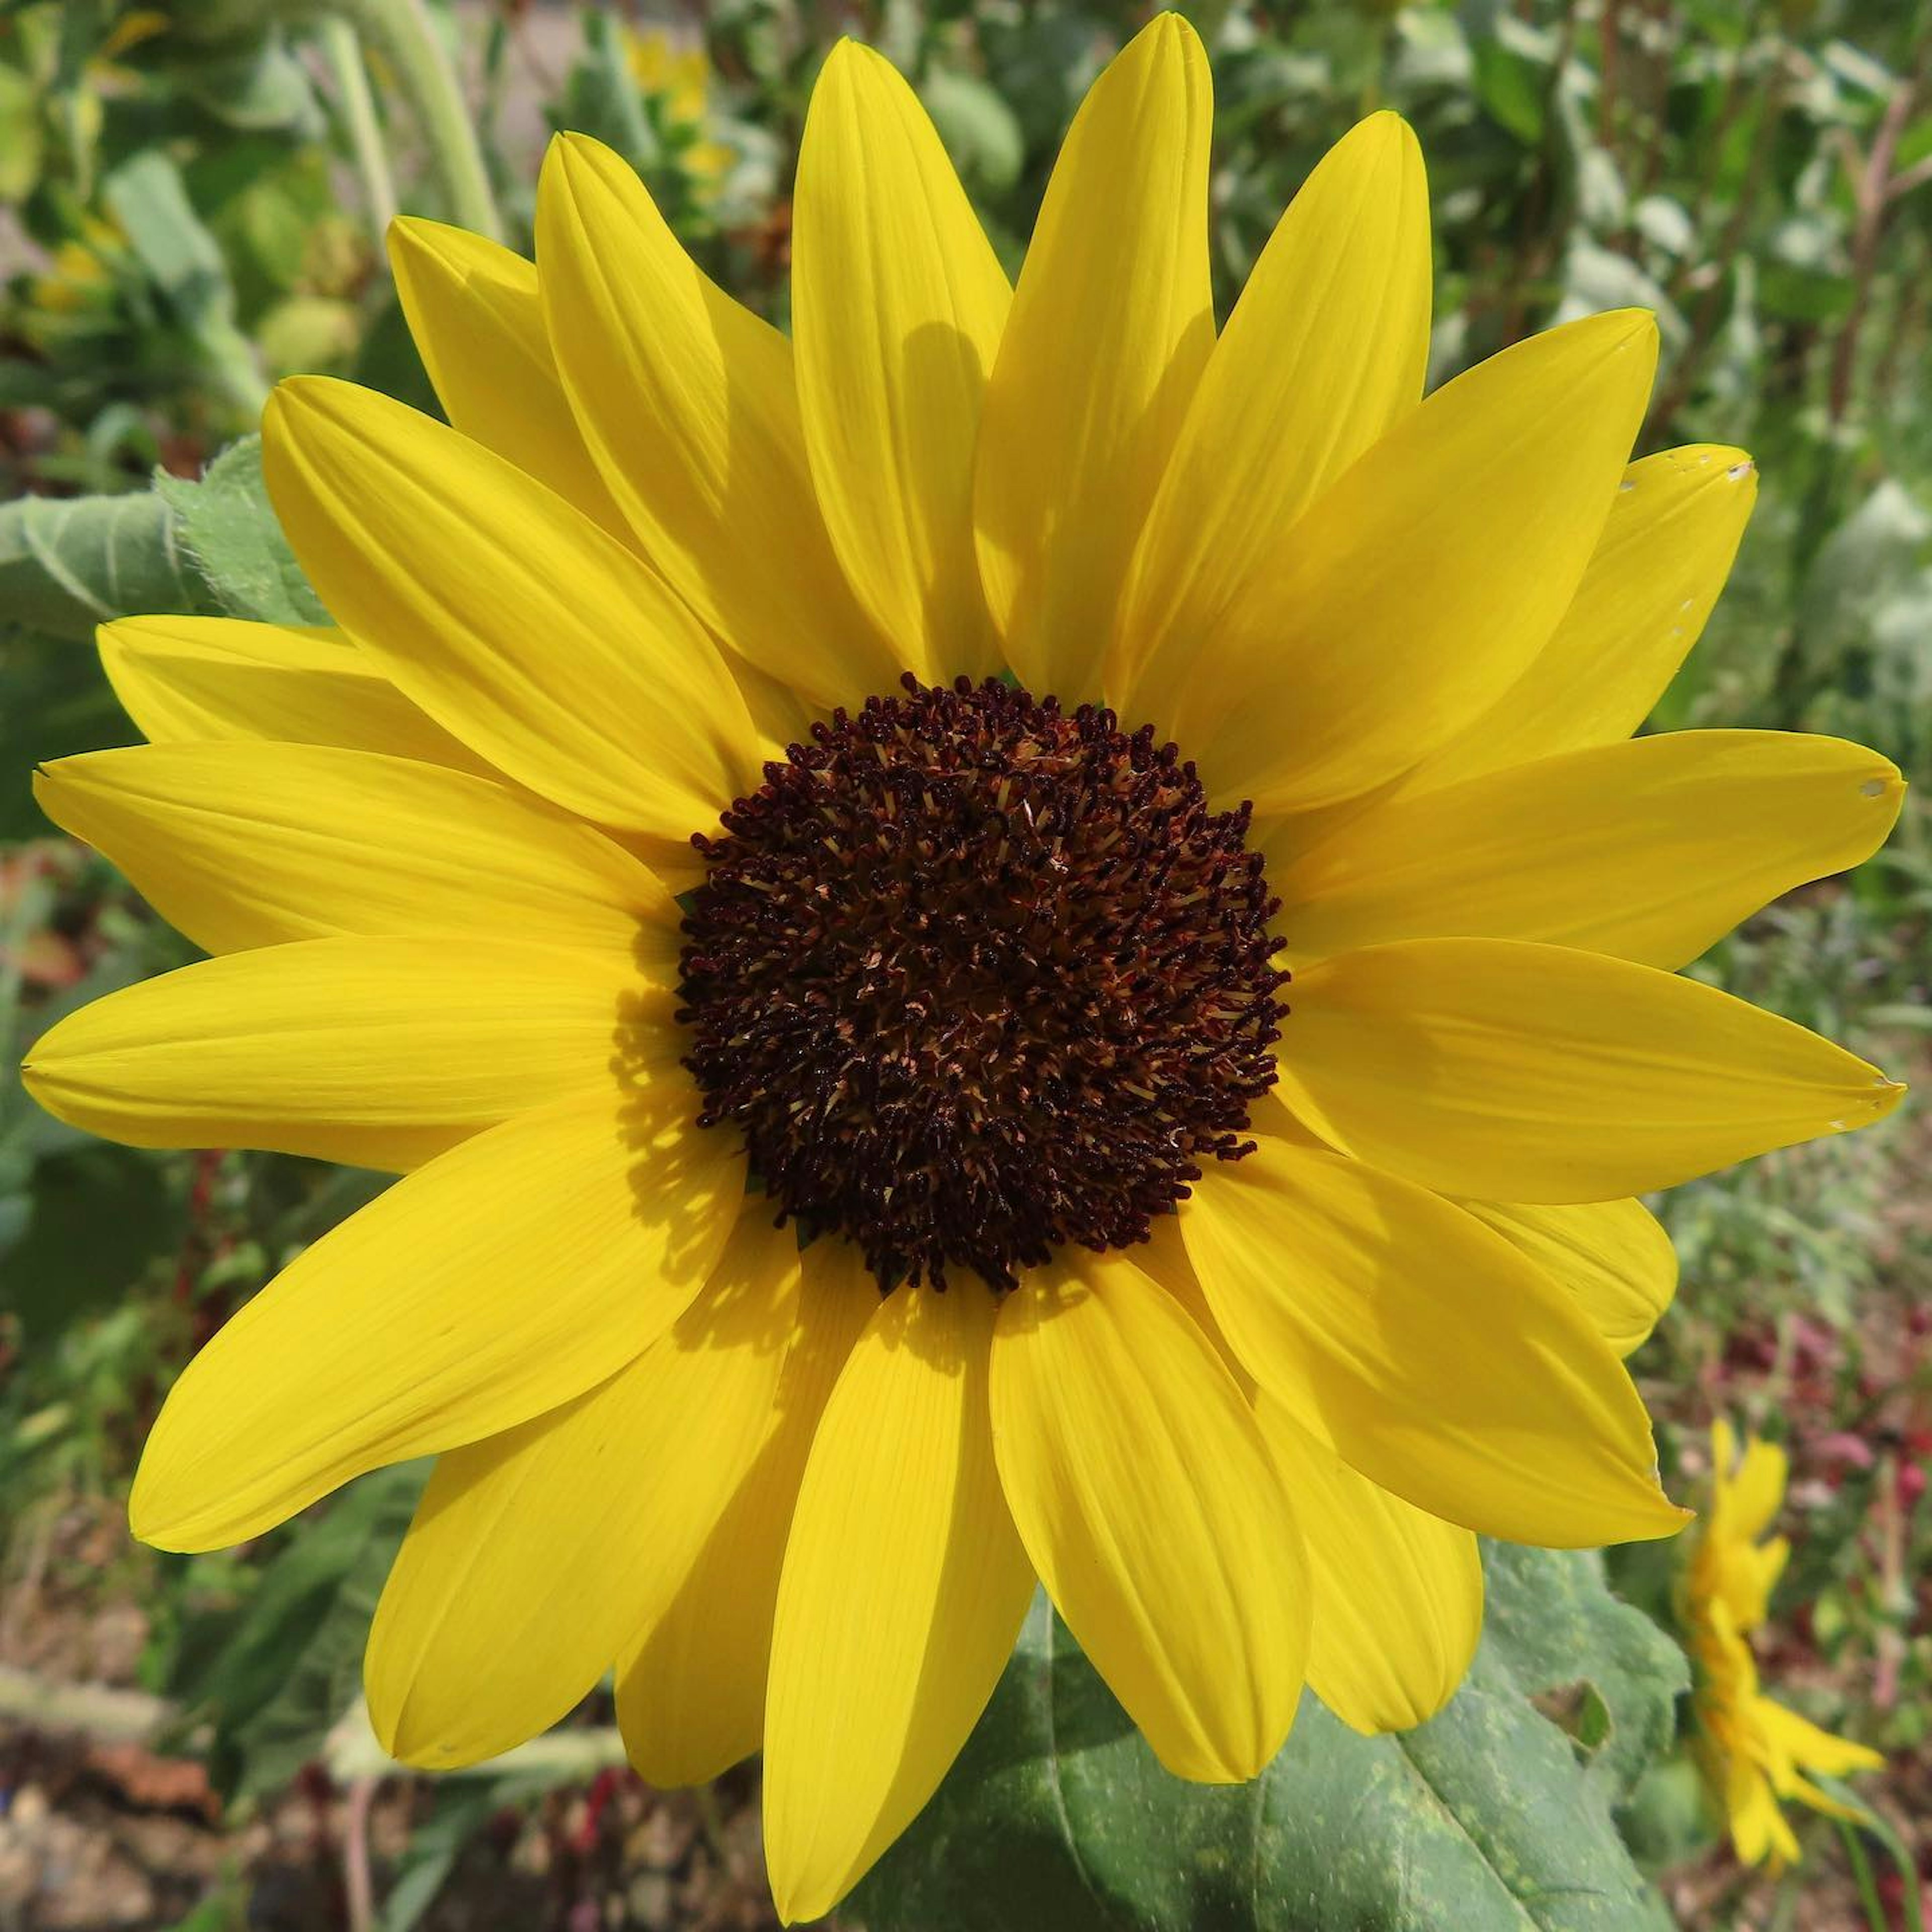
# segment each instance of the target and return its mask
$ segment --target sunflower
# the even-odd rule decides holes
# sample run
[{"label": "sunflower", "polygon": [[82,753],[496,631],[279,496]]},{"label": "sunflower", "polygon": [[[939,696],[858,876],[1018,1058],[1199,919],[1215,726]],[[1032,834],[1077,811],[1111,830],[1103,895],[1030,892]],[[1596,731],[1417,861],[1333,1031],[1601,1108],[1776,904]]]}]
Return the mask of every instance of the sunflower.
[{"label": "sunflower", "polygon": [[1669,1246],[1634,1194],[1889,1112],[1900,1089],[1848,1053],[1672,970],[1775,893],[1869,854],[1896,815],[1900,782],[1885,760],[1836,740],[1735,731],[1628,740],[1705,620],[1752,501],[1749,460],[1712,447],[1627,461],[1653,370],[1652,321],[1621,312],[1526,340],[1423,398],[1431,254],[1420,157],[1399,118],[1374,116],[1327,156],[1286,214],[1218,340],[1208,289],[1207,63],[1190,28],[1162,14],[1107,68],[1066,136],[1017,287],[1010,286],[914,94],[877,54],[843,44],[818,81],[800,160],[790,340],[707,281],[615,156],[566,136],[542,176],[535,266],[464,232],[405,220],[393,251],[409,320],[453,428],[340,382],[285,382],[263,424],[269,490],[335,629],[154,617],[105,628],[108,671],[152,744],[52,766],[42,797],[214,958],[87,1008],[39,1042],[29,1078],[59,1116],[135,1144],[272,1148],[402,1172],[395,1186],[298,1257],[188,1366],[153,1430],[131,1498],[138,1536],[194,1550],[251,1537],[378,1464],[439,1457],[372,1630],[366,1684],[384,1743],[422,1766],[479,1760],[554,1722],[612,1668],[628,1749],[655,1782],[702,1779],[763,1745],[767,1858],[788,1919],[828,1910],[924,1804],[988,1700],[1038,1580],[1167,1767],[1210,1781],[1247,1778],[1282,1744],[1304,1682],[1363,1730],[1418,1722],[1453,1692],[1481,1619],[1476,1532],[1561,1546],[1670,1534],[1646,1413],[1622,1364],[1675,1286]]},{"label": "sunflower", "polygon": [[1779,1802],[1792,1798],[1830,1816],[1857,1822],[1864,1815],[1822,1791],[1806,1773],[1835,1778],[1884,1764],[1880,1753],[1822,1730],[1762,1694],[1748,1634],[1766,1621],[1769,1598],[1790,1552],[1783,1536],[1761,1541],[1783,1502],[1787,1468],[1784,1451],[1754,1436],[1740,1455],[1732,1428],[1720,1418],[1712,1428],[1713,1484],[1711,1508],[1691,1553],[1682,1611],[1697,1672],[1694,1697],[1698,1750],[1714,1798],[1724,1808],[1736,1856],[1748,1864],[1768,1861],[1774,1871],[1798,1859],[1800,1849]]}]

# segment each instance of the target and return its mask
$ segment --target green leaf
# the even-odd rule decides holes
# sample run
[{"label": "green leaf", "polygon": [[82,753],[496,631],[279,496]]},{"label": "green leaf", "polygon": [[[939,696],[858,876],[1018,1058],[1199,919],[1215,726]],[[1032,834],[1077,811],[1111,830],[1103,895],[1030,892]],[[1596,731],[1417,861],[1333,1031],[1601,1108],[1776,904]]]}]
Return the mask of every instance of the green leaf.
[{"label": "green leaf", "polygon": [[196,1660],[182,1694],[214,1717],[213,1763],[218,1778],[235,1796],[255,1796],[282,1787],[319,1751],[328,1731],[359,1695],[362,1653],[380,1592],[428,1471],[424,1462],[380,1471],[350,1486],[324,1510],[304,1519],[272,1552],[256,1591],[229,1628],[189,1633],[184,1648]]},{"label": "green leaf", "polygon": [[949,68],[937,68],[920,88],[920,96],[952,161],[967,183],[997,194],[1010,190],[1018,179],[1024,161],[1025,139],[1016,115],[1001,95],[986,82]]},{"label": "green leaf", "polygon": [[[872,1932],[1010,1932],[1048,1924],[1060,1932],[1161,1932],[1183,1925],[1229,1932],[1304,1932],[1315,1926],[1366,1932],[1638,1932],[1668,1928],[1664,1904],[1639,1875],[1616,1831],[1612,1808],[1671,1734],[1674,1699],[1688,1679],[1682,1654],[1648,1619],[1610,1596],[1594,1556],[1495,1547],[1486,1552],[1490,1604],[1484,1638],[1466,1684],[1432,1723],[1400,1736],[1362,1738],[1306,1696],[1288,1744],[1258,1779],[1242,1787],[1194,1786],[1162,1772],[1124,1712],[1040,1598],[986,1716],[934,1800],[862,1887],[844,1916]],[[1578,1719],[1553,1722],[1537,1699]]]},{"label": "green leaf", "polygon": [[158,478],[156,490],[178,516],[182,542],[223,609],[232,616],[280,624],[327,623],[328,614],[305,579],[280,528],[262,481],[260,436],[248,436],[218,456],[200,482],[173,478]]},{"label": "green leaf", "polygon": [[0,202],[16,205],[25,200],[38,178],[45,153],[38,91],[30,77],[16,68],[0,64]]},{"label": "green leaf", "polygon": [[193,206],[180,170],[162,149],[150,147],[140,152],[104,180],[103,197],[173,319],[196,346],[208,375],[234,406],[252,417],[266,400],[267,388],[254,346],[236,326],[233,291],[221,250]]},{"label": "green leaf", "polygon": [[142,612],[196,612],[209,608],[208,599],[182,553],[175,518],[168,502],[152,493],[63,499],[28,496],[0,507],[0,626],[74,640],[89,640],[100,621]]},{"label": "green leaf", "polygon": [[113,1306],[140,1282],[152,1258],[166,1254],[179,1246],[185,1215],[167,1190],[160,1164],[152,1155],[94,1142],[36,1163],[25,1201],[27,1210],[12,1243],[0,1226],[0,1261],[8,1278],[8,1303],[33,1346],[41,1347],[73,1321]]},{"label": "green leaf", "polygon": [[36,765],[70,754],[130,743],[139,737],[104,676],[94,651],[72,638],[0,631],[0,658],[4,658],[4,687],[0,700],[0,842],[52,836],[55,829],[41,814],[27,776]]},{"label": "green leaf", "polygon": [[308,140],[320,139],[327,125],[307,70],[277,30],[272,29],[253,45],[228,54],[204,54],[198,60],[178,63],[170,70],[170,81],[203,109],[227,126],[253,130],[272,130]]},{"label": "green leaf", "polygon": [[1546,1694],[1572,1685],[1585,1688],[1609,1724],[1600,1739],[1584,1742],[1589,1772],[1609,1786],[1613,1804],[1624,1802],[1649,1766],[1660,1759],[1675,1741],[1675,1699],[1689,1686],[1688,1665],[1682,1651],[1649,1618],[1615,1598],[1605,1585],[1601,1559],[1594,1553],[1547,1552],[1498,1544],[1486,1548],[1486,1646],[1503,1648],[1520,1682]]},{"label": "green leaf", "polygon": [[1498,20],[1491,34],[1477,39],[1472,46],[1476,97],[1490,117],[1526,148],[1540,147],[1544,137],[1552,56],[1547,36],[1506,14]]}]

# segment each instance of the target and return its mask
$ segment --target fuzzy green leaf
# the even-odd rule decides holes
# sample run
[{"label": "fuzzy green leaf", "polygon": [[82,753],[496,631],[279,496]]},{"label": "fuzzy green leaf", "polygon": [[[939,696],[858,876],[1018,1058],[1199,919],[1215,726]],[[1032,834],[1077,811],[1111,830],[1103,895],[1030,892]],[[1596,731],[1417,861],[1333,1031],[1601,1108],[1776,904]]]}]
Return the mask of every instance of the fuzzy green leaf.
[{"label": "fuzzy green leaf", "polygon": [[326,624],[328,614],[307,581],[286,541],[268,498],[262,476],[260,437],[250,435],[221,452],[199,482],[172,478],[158,478],[157,490],[178,517],[182,543],[224,610],[234,616],[285,624]]},{"label": "fuzzy green leaf", "polygon": [[80,641],[89,640],[98,622],[142,612],[195,612],[211,608],[207,595],[184,554],[173,512],[161,497],[146,491],[124,495],[56,499],[30,496],[0,507],[0,628]]},{"label": "fuzzy green leaf", "polygon": [[1258,1780],[1240,1787],[1190,1786],[1164,1773],[1063,1627],[1039,1600],[987,1714],[936,1798],[865,1884],[844,1916],[874,1932],[946,1925],[950,1932],[1008,1932],[1046,1924],[1061,1932],[1156,1932],[1184,1924],[1240,1932],[1305,1932],[1313,1926],[1379,1932],[1661,1932],[1669,1919],[1621,1842],[1612,1809],[1672,1733],[1673,1701],[1687,1678],[1682,1654],[1643,1616],[1610,1595],[1594,1557],[1495,1547],[1486,1552],[1490,1606],[1484,1639],[1466,1684],[1432,1723],[1400,1736],[1360,1738],[1307,1696],[1287,1746]]}]

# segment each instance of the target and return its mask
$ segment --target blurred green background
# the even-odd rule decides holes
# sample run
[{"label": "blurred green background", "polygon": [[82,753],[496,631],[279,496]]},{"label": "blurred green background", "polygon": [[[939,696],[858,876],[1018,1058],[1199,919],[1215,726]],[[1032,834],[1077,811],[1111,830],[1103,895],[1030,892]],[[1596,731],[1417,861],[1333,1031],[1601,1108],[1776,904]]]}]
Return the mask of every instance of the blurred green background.
[{"label": "blurred green background", "polygon": [[[144,610],[273,611],[279,556],[243,451],[204,477],[284,374],[323,370],[434,407],[389,286],[380,236],[394,209],[466,218],[494,199],[506,239],[527,247],[537,160],[550,128],[589,130],[632,158],[684,240],[724,284],[783,324],[791,168],[812,75],[839,33],[873,40],[915,81],[1002,254],[1016,266],[1060,136],[1085,86],[1148,9],[993,0],[816,5],[734,0],[682,11],[359,0],[346,4],[0,3],[0,1927],[718,1927],[767,1924],[749,1770],[698,1795],[651,1792],[624,1771],[602,1707],[506,1765],[440,1785],[385,1776],[356,1707],[361,1639],[418,1476],[380,1478],[237,1553],[163,1560],[126,1538],[124,1492],[146,1424],[182,1361],[287,1256],[368,1196],[371,1179],[256,1154],[142,1154],[88,1143],[33,1110],[12,1070],[34,1033],[87,998],[190,956],[100,862],[38,818],[27,784],[37,760],[130,739],[90,646],[99,619]],[[1294,0],[1186,7],[1211,48],[1216,97],[1212,236],[1222,314],[1283,206],[1328,142],[1377,106],[1408,116],[1428,157],[1438,259],[1433,381],[1556,320],[1629,303],[1658,312],[1664,363],[1639,453],[1690,440],[1742,443],[1758,460],[1763,490],[1729,592],[1653,724],[1774,726],[1840,733],[1884,750],[1920,787],[1884,855],[1771,909],[1693,970],[1925,1081],[1932,853],[1922,797],[1932,757],[1932,7],[1875,0]],[[1780,1877],[1737,1868],[1678,1749],[1618,1812],[1624,1835],[1684,1926],[1900,1927],[1932,1874],[1931,1142],[1912,1105],[1880,1130],[1780,1155],[1678,1192],[1664,1208],[1684,1264],[1680,1300],[1636,1360],[1674,1493],[1701,1499],[1708,1420],[1724,1412],[1790,1445],[1792,1562],[1764,1664],[1767,1689],[1888,1756],[1862,1790],[1890,1832],[1861,1838],[1806,1820],[1804,1863]],[[1667,1622],[1672,1552],[1612,1552],[1616,1586]]]}]

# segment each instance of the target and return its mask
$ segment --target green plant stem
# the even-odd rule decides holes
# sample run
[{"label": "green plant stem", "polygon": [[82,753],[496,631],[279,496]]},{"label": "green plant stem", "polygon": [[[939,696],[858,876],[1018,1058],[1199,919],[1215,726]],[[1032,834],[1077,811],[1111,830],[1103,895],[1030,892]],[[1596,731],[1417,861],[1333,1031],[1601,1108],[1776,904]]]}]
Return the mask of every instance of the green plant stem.
[{"label": "green plant stem", "polygon": [[320,35],[322,47],[335,77],[341,108],[362,184],[368,215],[379,248],[398,209],[394,187],[356,32],[349,21],[338,14],[322,22]]},{"label": "green plant stem", "polygon": [[1856,1829],[1841,1820],[1837,1826],[1846,1852],[1853,1879],[1870,1932],[1888,1932],[1888,1920],[1878,1892],[1869,1862]]},{"label": "green plant stem", "polygon": [[[423,0],[337,0],[332,10],[387,62],[418,122],[455,222],[494,240],[502,239],[502,225],[480,147],[457,80]],[[275,0],[274,10],[293,17],[311,17],[318,10],[310,0]]]},{"label": "green plant stem", "polygon": [[[1926,1932],[1917,1866],[1913,1855],[1883,1816],[1863,1802],[1856,1792],[1839,1779],[1820,1775],[1816,1780],[1828,1795],[1858,1814],[1856,1826],[1850,1820],[1838,1820],[1838,1826],[1862,1900],[1867,1898],[1867,1888],[1873,1884],[1868,1859],[1858,1832],[1862,1828],[1882,1846],[1898,1869],[1901,1882],[1901,1904],[1906,1932]],[[1874,1925],[1888,1930],[1890,1922],[1881,1910],[1872,1920]],[[1867,1902],[1868,1915],[1874,1908]]]}]

